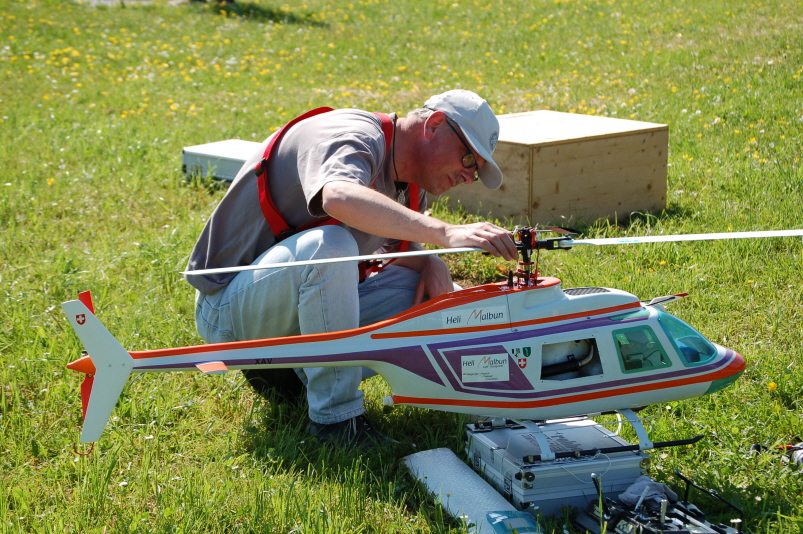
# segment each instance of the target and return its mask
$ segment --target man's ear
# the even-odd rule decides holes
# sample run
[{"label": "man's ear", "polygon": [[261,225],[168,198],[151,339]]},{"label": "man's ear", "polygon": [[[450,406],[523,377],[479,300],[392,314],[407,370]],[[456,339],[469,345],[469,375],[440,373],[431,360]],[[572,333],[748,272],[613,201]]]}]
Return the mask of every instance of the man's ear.
[{"label": "man's ear", "polygon": [[424,126],[425,134],[425,138],[430,139],[434,134],[437,129],[445,124],[446,118],[446,114],[441,111],[434,111],[425,121]]}]

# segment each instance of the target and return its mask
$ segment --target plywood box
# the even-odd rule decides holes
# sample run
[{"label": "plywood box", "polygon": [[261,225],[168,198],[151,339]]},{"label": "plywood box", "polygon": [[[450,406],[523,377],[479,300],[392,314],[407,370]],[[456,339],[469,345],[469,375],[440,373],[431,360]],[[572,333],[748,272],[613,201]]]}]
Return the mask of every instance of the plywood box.
[{"label": "plywood box", "polygon": [[499,116],[500,134],[494,157],[504,175],[504,182],[500,189],[492,191],[479,184],[459,186],[445,193],[453,207],[459,202],[470,212],[501,219],[510,219],[513,224],[566,224],[589,223],[602,218],[623,218],[633,212],[657,211],[666,207],[668,125],[603,117],[556,112],[544,110]]}]

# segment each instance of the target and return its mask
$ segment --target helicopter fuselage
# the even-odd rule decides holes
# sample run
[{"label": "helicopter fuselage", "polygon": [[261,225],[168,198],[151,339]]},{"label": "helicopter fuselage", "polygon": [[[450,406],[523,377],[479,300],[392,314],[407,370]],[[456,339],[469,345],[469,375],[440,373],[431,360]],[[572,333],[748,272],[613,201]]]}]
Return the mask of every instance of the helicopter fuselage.
[{"label": "helicopter fuselage", "polygon": [[[711,343],[686,323],[624,291],[606,288],[561,289],[560,279],[546,277],[527,287],[505,284],[488,284],[451,293],[424,303],[383,322],[348,331],[177,348],[129,352],[128,372],[198,371],[217,374],[236,369],[338,366],[360,366],[370,368],[385,378],[393,392],[385,404],[403,404],[444,411],[519,419],[550,419],[612,411],[701,396],[729,385],[744,371],[745,361],[737,352]],[[71,300],[63,306],[91,355],[71,363],[70,368],[94,375],[96,359],[82,332],[86,322],[83,302]]]}]

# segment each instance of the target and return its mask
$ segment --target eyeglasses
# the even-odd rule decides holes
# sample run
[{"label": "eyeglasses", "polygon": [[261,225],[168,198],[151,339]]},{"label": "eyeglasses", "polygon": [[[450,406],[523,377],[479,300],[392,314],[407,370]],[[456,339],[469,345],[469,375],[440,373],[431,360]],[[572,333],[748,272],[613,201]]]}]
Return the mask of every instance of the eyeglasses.
[{"label": "eyeglasses", "polygon": [[474,169],[474,174],[473,178],[475,182],[479,179],[478,168],[478,164],[474,155],[471,149],[463,137],[451,123],[451,119],[446,119],[447,124],[452,130],[467,150],[466,154],[462,156],[462,164],[465,169]]}]

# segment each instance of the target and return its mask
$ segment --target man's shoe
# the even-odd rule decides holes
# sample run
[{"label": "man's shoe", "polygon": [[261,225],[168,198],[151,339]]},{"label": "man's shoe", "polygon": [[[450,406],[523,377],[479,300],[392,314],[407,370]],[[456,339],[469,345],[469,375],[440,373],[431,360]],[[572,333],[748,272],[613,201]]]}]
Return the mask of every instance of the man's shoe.
[{"label": "man's shoe", "polygon": [[298,375],[291,369],[246,369],[242,371],[250,386],[261,396],[267,400],[287,404],[293,406],[301,406],[306,400],[306,390]]},{"label": "man's shoe", "polygon": [[377,431],[372,425],[365,415],[359,415],[346,421],[330,424],[323,424],[310,421],[307,427],[307,434],[324,443],[341,444],[369,448],[398,443]]}]

